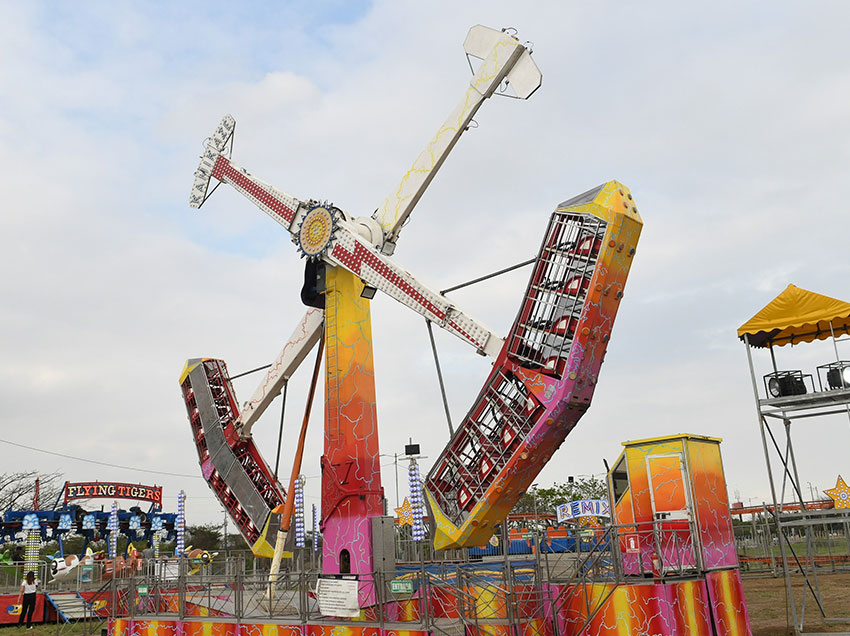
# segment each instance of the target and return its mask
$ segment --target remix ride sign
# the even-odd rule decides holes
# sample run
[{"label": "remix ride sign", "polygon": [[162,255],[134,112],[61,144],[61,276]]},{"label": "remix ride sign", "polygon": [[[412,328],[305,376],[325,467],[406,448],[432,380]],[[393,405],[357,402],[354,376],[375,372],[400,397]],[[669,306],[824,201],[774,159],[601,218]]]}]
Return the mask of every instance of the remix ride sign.
[{"label": "remix ride sign", "polygon": [[583,499],[559,505],[557,508],[557,518],[558,522],[562,522],[574,519],[590,516],[599,516],[610,517],[610,508],[608,500],[599,500]]}]

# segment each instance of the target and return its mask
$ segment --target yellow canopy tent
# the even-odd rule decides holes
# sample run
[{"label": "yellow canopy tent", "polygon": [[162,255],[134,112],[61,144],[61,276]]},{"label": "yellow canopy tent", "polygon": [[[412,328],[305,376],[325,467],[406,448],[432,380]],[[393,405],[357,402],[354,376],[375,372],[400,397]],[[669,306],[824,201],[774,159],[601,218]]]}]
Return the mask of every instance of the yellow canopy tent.
[{"label": "yellow canopy tent", "polygon": [[812,292],[789,284],[785,290],[738,329],[738,337],[744,341],[745,335],[750,345],[756,347],[781,346],[787,344],[797,344],[831,337],[833,333],[837,336],[850,333],[850,303]]}]

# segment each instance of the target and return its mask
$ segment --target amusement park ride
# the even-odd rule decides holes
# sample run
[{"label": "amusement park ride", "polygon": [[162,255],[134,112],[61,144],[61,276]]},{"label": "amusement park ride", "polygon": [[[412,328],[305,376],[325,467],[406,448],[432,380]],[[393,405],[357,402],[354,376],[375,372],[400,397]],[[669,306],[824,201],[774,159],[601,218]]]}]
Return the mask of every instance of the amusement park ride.
[{"label": "amusement park ride", "polygon": [[240,411],[223,360],[190,360],[183,371],[182,384],[204,474],[257,554],[271,556],[274,526],[272,511],[285,502],[286,493],[275,481],[251,439],[251,427],[317,341],[324,340],[326,372],[325,453],[322,459],[322,528],[324,571],[339,574],[345,562],[353,573],[373,571],[370,518],[383,515],[368,296],[379,289],[494,360],[493,369],[475,403],[426,479],[426,494],[435,528],[436,549],[484,545],[589,405],[642,224],[629,191],[613,181],[559,205],[551,217],[520,311],[507,338],[500,337],[442,294],[429,288],[392,258],[405,221],[483,101],[507,81],[519,98],[528,98],[539,86],[542,78],[527,49],[511,34],[479,26],[472,28],[464,44],[466,54],[483,60],[460,102],[390,196],[371,217],[356,217],[326,202],[299,200],[258,180],[230,160],[235,121],[227,115],[207,143],[189,203],[197,209],[206,201],[211,179],[231,185],[290,232],[300,254],[308,259],[304,297],[311,306],[246,407]]},{"label": "amusement park ride", "polygon": [[[219,184],[229,184],[287,230],[306,265],[301,299],[309,308],[254,393],[240,409],[225,362],[211,357],[187,360],[180,381],[203,475],[257,556],[278,555],[291,522],[293,486],[302,462],[304,430],[295,453],[289,489],[281,487],[251,438],[252,427],[317,343],[325,364],[324,453],[321,459],[322,573],[368,575],[380,569],[375,557],[385,542],[377,422],[369,301],[378,289],[491,358],[493,366],[480,393],[432,467],[423,484],[435,550],[484,547],[590,405],[643,223],[628,188],[613,180],[557,205],[549,221],[515,320],[505,338],[492,331],[455,302],[420,281],[393,258],[404,223],[484,100],[509,86],[517,98],[528,99],[541,84],[541,75],[527,48],[511,33],[478,26],[471,28],[463,46],[468,56],[482,60],[461,100],[391,194],[372,216],[358,216],[324,201],[297,198],[263,182],[231,161],[235,121],[227,114],[207,142],[190,194],[190,207],[200,208]],[[607,591],[606,586],[559,592],[582,606],[581,594],[595,594],[600,605],[612,598],[611,612],[638,602],[665,606],[663,620],[683,626],[664,633],[717,634],[748,633],[737,574],[724,482],[716,439],[679,436],[628,445],[622,463],[637,457],[635,467],[609,477],[618,504],[612,508],[617,523],[632,526],[630,533],[613,535],[627,553],[636,545],[628,574],[643,579],[666,574],[656,570],[654,559],[681,555],[683,536],[700,535],[687,549],[690,576],[703,576],[701,583],[674,589],[649,583],[637,597],[637,584]],[[677,478],[689,494],[683,509],[658,509],[651,472],[641,474],[641,463],[659,447],[665,451],[659,465]],[[702,528],[694,499],[705,495],[697,489],[701,453],[707,454],[713,501]],[[651,545],[661,519],[667,520],[674,543]],[[703,587],[709,569],[723,569],[714,587]],[[712,618],[711,602],[727,608],[729,616]],[[583,615],[587,626],[599,610]]]},{"label": "amusement park ride", "polygon": [[[132,546],[132,540],[143,540],[154,546],[160,541],[173,540],[176,536],[177,514],[162,512],[162,487],[112,482],[65,482],[59,497],[51,509],[41,509],[38,498],[38,484],[31,509],[5,511],[0,525],[0,544],[17,541],[21,533],[25,536],[27,548],[27,566],[37,570],[38,546],[53,539],[58,543],[59,551],[55,556],[49,557],[51,582],[75,578],[80,575],[83,565],[90,565],[96,561],[102,562],[104,578],[108,578],[133,565],[142,556]],[[75,502],[93,499],[130,499],[137,502],[145,501],[151,504],[147,511],[136,505],[125,511],[115,506],[113,511],[95,510],[89,512]],[[89,545],[93,541],[108,537],[114,533],[129,537],[126,556],[93,553]],[[65,554],[63,540],[66,534],[79,534],[85,539],[80,554]]]}]

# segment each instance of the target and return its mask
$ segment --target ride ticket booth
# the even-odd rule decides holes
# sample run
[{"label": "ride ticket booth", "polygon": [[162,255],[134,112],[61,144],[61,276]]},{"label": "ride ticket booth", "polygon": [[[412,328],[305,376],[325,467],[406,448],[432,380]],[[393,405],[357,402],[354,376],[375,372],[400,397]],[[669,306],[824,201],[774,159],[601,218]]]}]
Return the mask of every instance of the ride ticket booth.
[{"label": "ride ticket booth", "polygon": [[724,473],[720,453],[720,439],[690,434],[669,436],[624,442],[624,450],[607,477],[612,498],[612,524],[619,526],[623,573],[627,576],[700,576],[711,570],[737,568],[738,564]]}]

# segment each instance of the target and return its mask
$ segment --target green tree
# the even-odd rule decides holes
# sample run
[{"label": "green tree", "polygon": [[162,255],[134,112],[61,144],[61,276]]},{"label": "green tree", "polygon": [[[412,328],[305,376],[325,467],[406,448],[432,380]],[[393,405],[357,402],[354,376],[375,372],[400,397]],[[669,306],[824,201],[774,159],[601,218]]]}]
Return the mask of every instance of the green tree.
[{"label": "green tree", "polygon": [[544,514],[556,514],[557,506],[561,504],[580,499],[608,499],[607,483],[603,480],[593,476],[578,478],[571,482],[555,483],[552,487],[544,488],[534,487],[523,495],[513,509],[513,513]]},{"label": "green tree", "polygon": [[64,487],[64,478],[61,472],[42,473],[37,470],[27,470],[14,472],[0,473],[0,513],[11,509],[20,510],[32,509],[34,501],[35,481],[39,478],[40,486],[39,509],[52,509]]},{"label": "green tree", "polygon": [[205,525],[189,526],[186,530],[187,534],[186,541],[186,545],[211,551],[220,549],[222,534],[222,526],[214,524],[207,524]]}]

